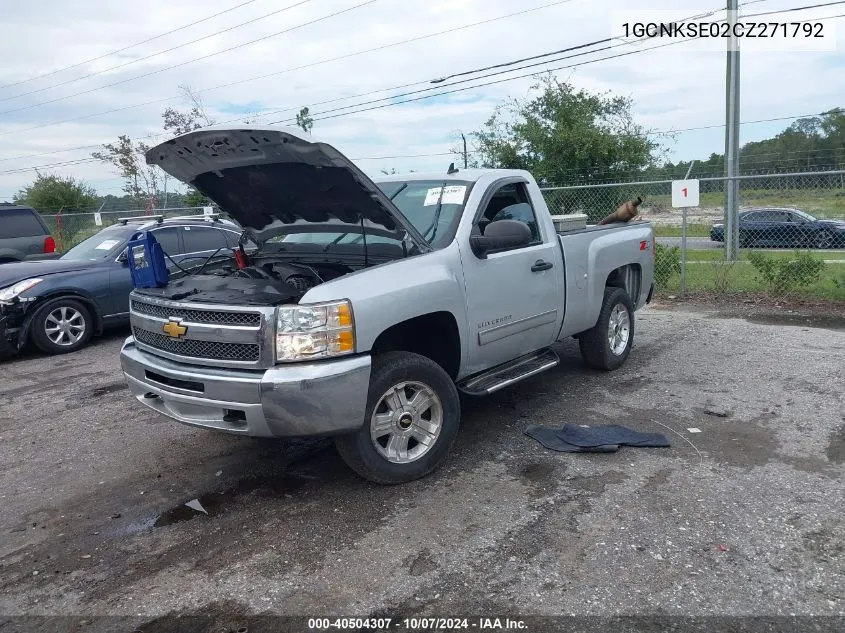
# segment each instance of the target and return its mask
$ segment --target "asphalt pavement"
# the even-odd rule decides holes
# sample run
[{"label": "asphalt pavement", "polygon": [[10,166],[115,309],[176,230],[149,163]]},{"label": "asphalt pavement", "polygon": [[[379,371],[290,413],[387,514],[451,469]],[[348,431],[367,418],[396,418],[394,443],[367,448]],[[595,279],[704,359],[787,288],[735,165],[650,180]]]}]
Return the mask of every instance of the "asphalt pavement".
[{"label": "asphalt pavement", "polygon": [[[136,404],[125,387],[117,356],[123,334],[113,335],[72,356],[49,358],[33,354],[2,364],[0,462],[4,479],[0,497],[0,615],[133,615],[148,619],[191,610],[319,616],[397,613],[445,616],[461,614],[578,615],[845,615],[845,398],[842,385],[845,339],[842,321],[818,323],[799,317],[724,318],[705,312],[649,308],[637,314],[635,345],[626,366],[610,374],[585,369],[573,340],[561,344],[562,365],[488,398],[467,404],[460,438],[445,467],[423,480],[399,487],[373,486],[350,473],[327,441],[275,442],[233,437],[175,424]],[[568,454],[549,451],[523,433],[529,425],[564,425],[612,423],[667,435],[671,448],[623,448],[611,454]],[[197,500],[203,511],[184,505]]]}]

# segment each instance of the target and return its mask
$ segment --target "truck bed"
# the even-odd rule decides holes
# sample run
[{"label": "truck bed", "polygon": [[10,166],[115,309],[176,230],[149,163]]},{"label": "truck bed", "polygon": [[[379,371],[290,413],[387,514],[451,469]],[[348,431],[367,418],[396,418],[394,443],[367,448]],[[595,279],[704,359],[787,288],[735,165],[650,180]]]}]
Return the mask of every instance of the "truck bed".
[{"label": "truck bed", "polygon": [[619,222],[605,225],[590,225],[569,230],[559,231],[561,230],[556,231],[557,234],[563,237],[606,230],[622,228],[641,225],[645,225],[650,224],[647,222]]}]

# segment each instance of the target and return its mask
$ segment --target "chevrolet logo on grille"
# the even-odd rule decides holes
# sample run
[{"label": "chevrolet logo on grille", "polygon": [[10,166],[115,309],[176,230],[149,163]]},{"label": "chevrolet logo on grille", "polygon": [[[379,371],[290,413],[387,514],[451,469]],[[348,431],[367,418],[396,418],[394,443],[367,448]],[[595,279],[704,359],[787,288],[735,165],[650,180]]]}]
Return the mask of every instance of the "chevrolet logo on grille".
[{"label": "chevrolet logo on grille", "polygon": [[180,321],[171,319],[170,321],[163,326],[163,332],[167,335],[173,338],[180,338],[184,336],[187,332],[187,327],[182,325],[181,325]]}]

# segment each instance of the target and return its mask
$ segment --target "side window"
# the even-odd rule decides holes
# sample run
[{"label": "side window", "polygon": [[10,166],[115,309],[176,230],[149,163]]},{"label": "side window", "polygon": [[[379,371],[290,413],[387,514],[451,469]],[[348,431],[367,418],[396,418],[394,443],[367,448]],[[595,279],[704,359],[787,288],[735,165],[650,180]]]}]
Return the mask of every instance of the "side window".
[{"label": "side window", "polygon": [[532,238],[531,244],[542,242],[535,213],[526,188],[523,183],[512,183],[501,187],[490,200],[479,223],[479,227],[482,232],[488,223],[505,219],[519,221],[527,225],[531,232]]},{"label": "side window", "polygon": [[179,254],[182,252],[179,245],[178,229],[174,227],[166,227],[168,228],[155,229],[151,231],[157,241],[158,241],[165,253],[172,256]]},{"label": "side window", "polygon": [[183,236],[185,253],[191,253],[207,251],[213,251],[230,247],[224,234],[224,231],[208,227],[194,226],[185,226],[183,229]]},{"label": "side window", "polygon": [[0,210],[0,238],[15,238],[39,236],[43,236],[45,233],[44,229],[38,219],[33,212],[25,209],[16,209],[14,210]]}]

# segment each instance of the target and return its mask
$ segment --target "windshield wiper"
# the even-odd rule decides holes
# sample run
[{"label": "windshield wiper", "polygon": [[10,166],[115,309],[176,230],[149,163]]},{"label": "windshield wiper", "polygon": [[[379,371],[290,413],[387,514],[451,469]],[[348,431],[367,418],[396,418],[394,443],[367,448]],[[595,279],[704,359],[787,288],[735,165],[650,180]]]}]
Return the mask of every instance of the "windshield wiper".
[{"label": "windshield wiper", "polygon": [[[434,218],[432,222],[422,234],[423,238],[426,239],[427,243],[431,245],[436,233],[442,208],[442,200],[445,190],[446,182],[442,182],[441,191],[438,200],[437,206],[435,210]],[[431,239],[426,238],[426,234],[433,229],[434,229]]]}]

